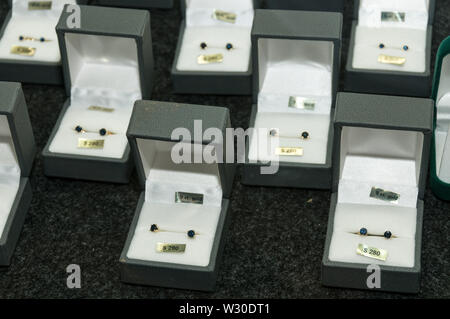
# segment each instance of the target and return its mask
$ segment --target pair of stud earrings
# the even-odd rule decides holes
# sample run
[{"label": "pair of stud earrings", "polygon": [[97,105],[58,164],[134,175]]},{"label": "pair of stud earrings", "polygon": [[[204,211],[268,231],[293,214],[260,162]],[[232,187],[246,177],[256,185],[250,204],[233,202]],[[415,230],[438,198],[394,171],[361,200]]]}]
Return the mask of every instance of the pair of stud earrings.
[{"label": "pair of stud earrings", "polygon": [[[407,45],[403,45],[401,48],[401,50],[406,51],[408,51],[409,50],[409,46]],[[386,48],[386,45],[382,43],[380,43],[378,47],[381,49],[382,49]]]},{"label": "pair of stud earrings", "polygon": [[367,229],[363,227],[363,229],[362,227],[358,233],[355,233],[362,236],[370,236],[383,237],[387,239],[396,238],[396,236],[393,236],[391,231],[387,230],[383,235],[375,235],[369,234]]},{"label": "pair of stud earrings", "polygon": [[[100,136],[104,136],[115,135],[116,133],[109,131],[104,128],[103,128],[98,131],[99,135],[100,133]],[[84,128],[78,125],[79,126],[76,126],[74,130],[78,133],[97,133],[97,132],[93,131],[90,131],[83,129]]]},{"label": "pair of stud earrings", "polygon": [[310,137],[310,136],[309,132],[305,131],[302,132],[299,137],[285,136],[280,135],[278,129],[272,129],[269,131],[269,135],[272,137],[287,138],[300,138],[304,140],[308,140]]},{"label": "pair of stud earrings", "polygon": [[[202,42],[200,45],[200,47],[202,50],[206,50],[208,47],[207,43],[206,42]],[[234,49],[234,47],[231,43],[227,43],[225,47],[225,49],[227,49],[229,51],[233,49]]]},{"label": "pair of stud earrings", "polygon": [[[150,228],[150,231],[155,233],[158,232],[173,232],[175,231],[166,231],[159,228],[157,224],[152,224]],[[186,233],[189,238],[193,238],[197,235],[199,235],[193,230],[188,230]],[[174,232],[176,233],[180,233],[182,232]]]},{"label": "pair of stud earrings", "polygon": [[52,41],[43,37],[37,38],[36,38],[28,36],[21,36],[23,35],[19,36],[19,41],[27,41],[44,42],[49,42]]}]

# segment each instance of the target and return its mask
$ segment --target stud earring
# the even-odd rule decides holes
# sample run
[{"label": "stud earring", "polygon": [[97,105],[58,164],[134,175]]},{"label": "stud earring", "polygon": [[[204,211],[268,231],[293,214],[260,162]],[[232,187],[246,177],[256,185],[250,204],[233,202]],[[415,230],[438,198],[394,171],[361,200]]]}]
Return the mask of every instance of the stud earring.
[{"label": "stud earring", "polygon": [[19,36],[19,41],[27,41],[44,42],[49,42],[52,41],[43,37],[37,38],[26,36],[21,36],[23,35]]},{"label": "stud earring", "polygon": [[[111,135],[115,135],[116,133],[107,130],[103,128],[98,131],[99,135],[104,136]],[[75,127],[75,131],[78,133],[95,133],[94,131],[90,131],[83,129],[84,128],[79,125]]]},{"label": "stud earring", "polygon": [[306,140],[310,138],[310,134],[306,131],[305,131],[300,134],[300,137],[286,136],[281,136],[278,129],[272,129],[269,131],[269,135],[272,137],[287,138],[300,138],[304,140]]},{"label": "stud earring", "polygon": [[[180,233],[182,232],[172,231],[168,231],[160,229],[157,224],[152,224],[150,227],[150,231],[155,233],[158,232],[169,232],[176,233]],[[189,238],[193,238],[199,234],[194,231],[195,230],[190,230],[186,232],[186,234]]]},{"label": "stud earring", "polygon": [[[409,46],[407,45],[403,45],[401,48],[401,50],[406,51],[410,50],[409,49]],[[386,45],[382,43],[381,43],[377,46],[381,49],[387,48],[386,47]]]},{"label": "stud earring", "polygon": [[227,43],[226,45],[226,49],[230,51],[231,50],[234,48],[232,44],[231,43]]},{"label": "stud earring", "polygon": [[203,51],[204,50],[208,47],[206,43],[204,42],[203,41],[200,45],[200,47]]},{"label": "stud earring", "polygon": [[368,230],[365,228],[361,228],[359,232],[359,235],[363,236],[367,236],[368,234]]}]

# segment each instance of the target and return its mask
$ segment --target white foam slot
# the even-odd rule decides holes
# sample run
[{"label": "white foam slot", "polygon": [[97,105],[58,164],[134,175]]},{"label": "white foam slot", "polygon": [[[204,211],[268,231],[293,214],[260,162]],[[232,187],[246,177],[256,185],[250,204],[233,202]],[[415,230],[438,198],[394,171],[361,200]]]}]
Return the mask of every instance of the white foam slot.
[{"label": "white foam slot", "polygon": [[[424,73],[426,68],[426,55],[427,33],[429,14],[429,2],[426,0],[361,0],[360,4],[358,22],[355,32],[355,40],[352,64],[354,68],[359,69],[384,70],[394,71],[415,72]],[[387,64],[378,62],[378,57],[382,54],[398,57],[406,58],[406,62],[402,65]],[[404,21],[399,22],[385,21],[381,19],[382,12],[397,12],[404,13]],[[407,44],[408,50],[406,51],[401,48]],[[384,44],[384,48],[380,49],[379,44]]]},{"label": "white foam slot", "polygon": [[[343,127],[341,139],[340,170],[337,204],[335,213],[333,233],[330,247],[329,258],[333,261],[359,263],[377,263],[385,265],[407,267],[413,267],[415,258],[415,242],[418,192],[424,139],[423,133],[418,132],[377,129],[357,127]],[[356,254],[356,248],[360,243],[388,250],[388,259],[384,261],[377,261]],[[396,203],[370,197],[372,187],[380,188],[401,195]],[[379,236],[369,236],[363,237],[358,234],[362,227],[367,229],[370,234]],[[383,235],[385,231],[391,231],[395,238],[385,239]]]},{"label": "white foam slot", "polygon": [[[250,64],[251,44],[251,40],[250,36],[254,14],[253,0],[186,0],[186,23],[176,69],[180,71],[192,71],[247,72]],[[223,63],[198,64],[197,59],[200,55],[219,54],[223,55]],[[236,23],[230,23],[212,18],[215,10],[219,10],[236,14]],[[232,50],[225,49],[228,42],[234,46]],[[203,42],[207,44],[207,48],[203,49],[199,46]]]},{"label": "white foam slot", "polygon": [[17,195],[17,192],[19,188],[21,172],[14,146],[12,136],[6,115],[0,115],[0,238],[1,238],[7,221],[10,215],[11,209]]},{"label": "white foam slot", "polygon": [[[275,39],[260,39],[258,43],[259,65],[259,87],[257,112],[254,126],[256,133],[250,137],[249,160],[263,162],[276,161],[298,163],[324,164],[326,160],[332,99],[332,79],[334,46],[332,42],[322,41]],[[315,101],[314,110],[301,109],[289,107],[289,97],[301,97]],[[304,156],[275,156],[276,147],[303,147]],[[275,128],[279,130],[280,139],[269,137],[268,131]],[[300,138],[302,132],[309,132],[310,138],[306,140]]]},{"label": "white foam slot", "polygon": [[437,116],[435,135],[436,168],[439,179],[446,183],[450,183],[450,140],[449,136],[450,130],[450,55],[448,55],[443,58],[438,92],[436,100],[437,113],[436,118]]},{"label": "white foam slot", "polygon": [[[59,63],[61,59],[59,49],[58,41],[55,29],[61,13],[65,4],[76,4],[76,0],[53,0],[51,10],[28,10],[28,6],[29,0],[13,0],[11,18],[8,23],[0,40],[0,59],[35,61],[55,63]],[[13,46],[24,46],[36,48],[35,56],[24,56],[10,53]],[[19,36],[32,37],[38,39],[42,37],[51,40],[47,42],[31,41],[20,41]]]},{"label": "white foam slot", "polygon": [[[210,262],[211,252],[221,211],[222,199],[222,188],[217,164],[175,164],[171,157],[171,150],[176,143],[142,139],[137,139],[137,143],[146,176],[145,202],[140,213],[139,219],[127,254],[127,258],[148,261],[153,261],[206,267]],[[203,205],[175,202],[175,196],[176,192],[184,192],[204,195]],[[186,251],[182,253],[163,253],[155,251],[157,243],[169,243],[186,244]],[[203,152],[205,147],[199,146],[192,148],[188,144],[191,155]],[[161,231],[156,233],[149,230],[152,224],[157,224]],[[194,230],[198,235],[192,239],[187,236],[187,230]]]},{"label": "white foam slot", "polygon": [[[128,144],[126,134],[133,107],[134,102],[142,98],[137,50],[135,39],[127,38],[68,33],[65,35],[72,88],[70,103],[50,146],[49,150],[54,153],[95,156],[118,159],[122,158]],[[105,140],[104,149],[88,149],[78,148],[78,138]],[[113,108],[114,112],[105,112],[88,110],[90,106],[97,106]],[[116,134],[102,137],[98,132],[103,128]],[[90,132],[81,134],[74,131],[77,125]]]}]

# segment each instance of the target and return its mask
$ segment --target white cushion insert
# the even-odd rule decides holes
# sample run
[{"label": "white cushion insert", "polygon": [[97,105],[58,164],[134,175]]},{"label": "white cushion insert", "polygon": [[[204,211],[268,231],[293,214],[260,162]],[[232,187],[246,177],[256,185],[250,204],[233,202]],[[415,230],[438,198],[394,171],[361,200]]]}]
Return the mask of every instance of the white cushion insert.
[{"label": "white cushion insert", "polygon": [[[52,10],[28,10],[28,0],[13,0],[12,15],[6,27],[3,35],[0,41],[0,59],[35,61],[55,63],[59,63],[61,59],[59,49],[58,40],[56,34],[55,27],[65,4],[75,4],[76,0],[52,0]],[[36,48],[36,53],[32,57],[13,54],[10,53],[12,47],[17,45]],[[39,38],[43,37],[52,40],[49,42],[23,41],[19,41],[19,36],[25,36]]]},{"label": "white cushion insert", "polygon": [[16,197],[20,182],[21,171],[17,159],[10,129],[6,115],[0,115],[0,238],[1,238],[7,221],[10,215],[11,209]]},{"label": "white cushion insert", "polygon": [[[253,0],[186,0],[186,24],[176,67],[178,71],[237,72],[245,72],[249,71],[251,48],[251,40],[250,36],[254,15]],[[236,23],[229,23],[214,19],[213,14],[215,10],[221,10],[227,12],[237,14]],[[200,55],[220,54],[224,57],[222,63],[198,64],[197,59]],[[225,48],[228,43],[232,44],[234,48],[230,51]],[[208,48],[204,50],[199,46],[203,42],[207,44]]]},{"label": "white cushion insert", "polygon": [[[423,73],[426,69],[426,53],[428,18],[429,15],[428,10],[429,5],[428,1],[422,0],[361,0],[360,4],[358,22],[355,33],[355,41],[352,62],[353,68],[358,69],[383,70],[393,71],[416,72]],[[400,12],[405,13],[405,22],[381,22],[381,12]],[[398,57],[403,57],[407,59],[404,65],[385,64],[377,61],[380,54]],[[409,47],[408,51],[401,50],[404,45]],[[385,45],[384,49],[379,48],[380,43]]]},{"label": "white cushion insert", "polygon": [[[145,202],[140,213],[139,220],[127,256],[132,259],[163,262],[204,267],[209,264],[218,222],[221,213],[222,199],[222,191],[218,168],[217,164],[174,164],[171,155],[171,149],[177,143],[144,139],[136,139],[146,178]],[[175,192],[183,192],[204,194],[204,205],[194,204],[175,203]],[[173,253],[160,253],[156,251],[156,243],[166,243],[187,244],[186,252],[181,254]],[[162,231],[155,233],[149,231],[151,224],[157,224]],[[194,230],[198,235],[193,239],[188,238],[186,232],[190,230]],[[191,149],[189,154],[193,156],[198,152],[203,152],[204,147]]]}]

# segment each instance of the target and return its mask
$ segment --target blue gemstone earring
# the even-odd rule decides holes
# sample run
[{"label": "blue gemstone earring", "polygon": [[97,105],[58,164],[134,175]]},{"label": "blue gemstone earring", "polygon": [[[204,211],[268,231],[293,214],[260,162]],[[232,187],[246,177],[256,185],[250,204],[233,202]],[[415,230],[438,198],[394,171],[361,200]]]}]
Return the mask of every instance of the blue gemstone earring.
[{"label": "blue gemstone earring", "polygon": [[[160,229],[157,224],[152,224],[149,229],[150,231],[155,233],[158,232],[166,232],[179,233],[181,232],[172,231],[168,231]],[[186,233],[189,238],[193,238],[197,235],[198,235],[194,230],[190,230]]]},{"label": "blue gemstone earring", "polygon": [[21,36],[23,35],[19,36],[19,41],[27,41],[44,42],[49,42],[52,41],[43,37],[37,38],[26,36]]},{"label": "blue gemstone earring", "polygon": [[[104,128],[103,128],[98,131],[98,133],[102,136],[113,135],[117,134],[115,132],[109,131]],[[76,126],[74,130],[78,133],[94,133],[96,132],[86,130],[82,128],[79,124],[78,126]]]},{"label": "blue gemstone earring", "polygon": [[368,230],[365,228],[361,228],[359,232],[360,235],[363,236],[367,236],[368,234]]},{"label": "blue gemstone earring", "polygon": [[[409,46],[408,45],[404,45],[400,48],[404,51],[408,51],[409,50]],[[377,46],[381,49],[387,48],[385,47],[387,46],[383,43],[381,43]]]}]

